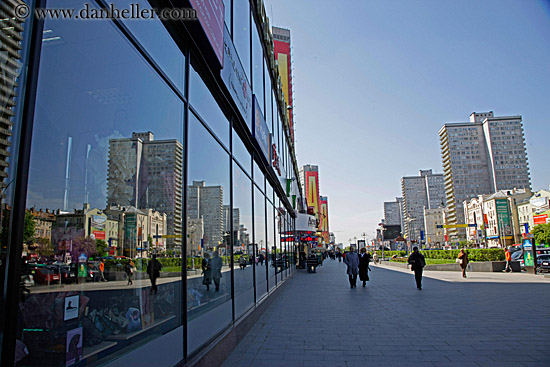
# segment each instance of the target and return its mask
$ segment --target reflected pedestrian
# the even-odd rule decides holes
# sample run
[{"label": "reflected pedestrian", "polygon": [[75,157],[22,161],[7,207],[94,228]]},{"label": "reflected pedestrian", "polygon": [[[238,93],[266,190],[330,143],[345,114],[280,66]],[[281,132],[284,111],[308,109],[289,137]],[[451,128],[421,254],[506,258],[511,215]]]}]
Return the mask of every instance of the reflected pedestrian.
[{"label": "reflected pedestrian", "polygon": [[156,283],[158,277],[159,279],[160,275],[160,272],[162,268],[161,264],[158,260],[156,254],[153,254],[152,257],[147,266],[147,272],[150,278],[152,287],[151,288],[150,292],[151,294],[155,293],[156,294],[158,290]]},{"label": "reflected pedestrian", "polygon": [[368,271],[370,270],[369,265],[371,258],[371,254],[367,253],[365,248],[361,248],[359,256],[359,277],[360,279],[363,283],[363,287],[367,286],[366,285],[366,282],[369,281]]},{"label": "reflected pedestrian", "polygon": [[202,284],[206,286],[207,291],[209,291],[209,287],[212,281],[211,282],[212,276],[212,270],[210,261],[210,257],[208,253],[205,253],[201,265],[201,266],[203,278]]},{"label": "reflected pedestrian", "polygon": [[359,259],[354,247],[351,247],[349,253],[347,253],[344,259],[344,262],[347,266],[347,272],[350,284],[350,288],[356,287],[358,271],[359,263]]},{"label": "reflected pedestrian", "polygon": [[510,272],[512,271],[511,264],[511,252],[509,246],[505,251],[506,265],[505,272]]},{"label": "reflected pedestrian", "polygon": [[99,265],[100,277],[100,281],[106,281],[105,277],[104,276],[104,272],[105,266],[104,259],[101,259]]},{"label": "reflected pedestrian", "polygon": [[219,257],[217,250],[213,252],[213,257],[210,261],[211,271],[211,276],[215,285],[215,291],[219,291],[220,284],[220,280],[222,276],[221,269],[222,271],[222,261],[221,257]]},{"label": "reflected pedestrian", "polygon": [[127,286],[128,285],[132,285],[133,283],[133,277],[136,270],[137,270],[133,261],[131,259],[128,265],[127,263],[126,270],[125,268],[126,272],[128,280]]},{"label": "reflected pedestrian", "polygon": [[458,254],[459,264],[462,270],[462,274],[463,278],[466,278],[466,269],[469,262],[467,254],[464,250],[465,249],[461,249],[459,255]]},{"label": "reflected pedestrian", "polygon": [[379,262],[378,254],[376,252],[375,250],[372,256],[374,264],[377,265]]},{"label": "reflected pedestrian", "polygon": [[408,264],[411,264],[411,270],[414,271],[417,288],[418,290],[422,290],[422,276],[423,268],[425,265],[425,257],[419,252],[418,247],[415,246],[413,249],[413,253],[409,256],[408,260]]}]

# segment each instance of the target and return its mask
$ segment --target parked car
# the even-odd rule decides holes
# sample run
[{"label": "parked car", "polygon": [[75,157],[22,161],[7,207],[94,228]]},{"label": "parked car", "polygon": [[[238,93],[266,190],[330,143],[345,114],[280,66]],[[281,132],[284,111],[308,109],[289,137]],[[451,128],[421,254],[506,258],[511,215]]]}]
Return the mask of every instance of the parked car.
[{"label": "parked car", "polygon": [[32,275],[35,282],[36,283],[44,285],[50,284],[59,283],[60,278],[56,271],[49,266],[45,264],[28,264],[28,269],[30,274]]},{"label": "parked car", "polygon": [[548,254],[543,254],[541,255],[537,255],[537,264],[541,271],[550,271],[550,255]]},{"label": "parked car", "polygon": [[89,261],[87,264],[88,272],[87,281],[94,281],[92,282],[100,281],[99,261]]},{"label": "parked car", "polygon": [[523,252],[524,251],[517,251],[513,253],[512,252],[511,259],[513,261],[517,261],[520,263],[520,267],[523,268],[525,267]]},{"label": "parked car", "polygon": [[76,265],[75,264],[67,265],[66,264],[58,267],[58,271],[61,278],[62,283],[68,284],[73,283],[77,281],[76,271],[75,269]]}]

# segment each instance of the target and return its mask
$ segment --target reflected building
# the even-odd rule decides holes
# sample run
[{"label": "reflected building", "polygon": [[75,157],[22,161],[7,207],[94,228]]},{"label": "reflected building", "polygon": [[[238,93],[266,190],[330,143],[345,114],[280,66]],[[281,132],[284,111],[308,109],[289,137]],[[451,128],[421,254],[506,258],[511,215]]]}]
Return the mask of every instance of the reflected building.
[{"label": "reflected building", "polygon": [[192,185],[188,187],[188,201],[187,205],[188,211],[188,218],[193,219],[203,219],[203,229],[204,227],[203,244],[207,250],[222,243],[223,221],[223,186],[206,186],[205,181],[193,181]]},{"label": "reflected building", "polygon": [[166,240],[166,250],[181,250],[181,240],[182,230],[181,223],[182,201],[182,172],[183,146],[178,140],[154,140],[154,135],[151,131],[140,133],[133,132],[131,138],[113,139],[109,140],[109,163],[107,192],[108,190],[107,207],[117,205],[134,207],[138,209],[153,209],[166,214],[167,218],[167,233],[173,237]]}]

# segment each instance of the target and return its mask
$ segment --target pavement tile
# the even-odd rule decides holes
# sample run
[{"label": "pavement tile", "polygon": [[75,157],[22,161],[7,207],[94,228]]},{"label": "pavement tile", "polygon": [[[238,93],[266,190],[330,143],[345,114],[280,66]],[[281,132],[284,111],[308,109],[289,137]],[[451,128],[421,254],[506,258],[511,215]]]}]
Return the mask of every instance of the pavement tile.
[{"label": "pavement tile", "polygon": [[546,330],[550,330],[550,320],[531,313],[519,313],[514,316],[515,326],[509,336],[501,318],[488,316],[487,310],[502,309],[503,295],[514,295],[506,298],[506,309],[522,309],[524,300],[536,293],[539,304],[550,304],[549,282],[542,282],[539,278],[525,274],[474,273],[465,281],[456,274],[448,272],[425,272],[423,292],[418,292],[414,286],[413,274],[385,266],[372,267],[371,280],[366,288],[349,289],[344,264],[327,260],[314,275],[299,271],[289,282],[225,362],[224,367],[266,366],[330,367],[423,366],[475,367],[494,366],[550,366],[548,355],[550,348]]}]

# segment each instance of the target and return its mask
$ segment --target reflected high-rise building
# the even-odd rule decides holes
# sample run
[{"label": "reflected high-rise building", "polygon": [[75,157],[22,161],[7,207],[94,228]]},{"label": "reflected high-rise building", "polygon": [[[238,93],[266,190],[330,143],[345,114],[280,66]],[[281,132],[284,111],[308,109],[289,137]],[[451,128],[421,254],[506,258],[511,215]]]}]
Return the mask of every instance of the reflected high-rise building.
[{"label": "reflected high-rise building", "polygon": [[188,187],[188,201],[187,205],[188,211],[188,218],[193,219],[198,219],[202,218],[204,231],[203,240],[203,244],[206,248],[216,246],[222,243],[224,225],[223,220],[223,186],[206,186],[205,181],[193,181],[192,185]]},{"label": "reflected high-rise building", "polygon": [[181,247],[182,239],[181,213],[182,209],[182,173],[183,145],[175,139],[155,141],[153,132],[134,133],[131,138],[113,139],[109,140],[109,150],[108,189],[107,207],[115,205],[126,206],[133,206],[140,209],[153,209],[167,214],[167,231],[170,236],[166,243],[168,251]]}]

